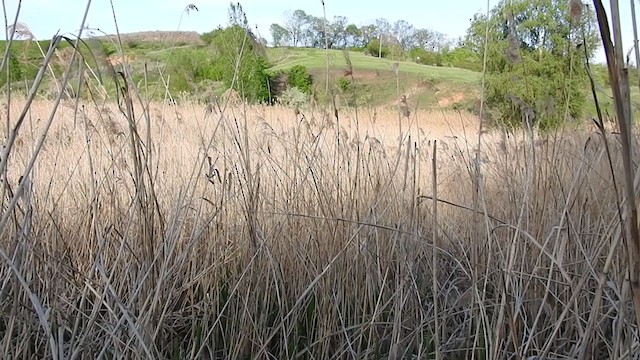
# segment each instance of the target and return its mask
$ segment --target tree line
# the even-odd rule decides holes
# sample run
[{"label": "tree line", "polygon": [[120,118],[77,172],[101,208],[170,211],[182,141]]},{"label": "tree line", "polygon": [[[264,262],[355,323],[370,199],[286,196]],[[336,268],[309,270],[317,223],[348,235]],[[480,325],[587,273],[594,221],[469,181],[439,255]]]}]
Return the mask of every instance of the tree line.
[{"label": "tree line", "polygon": [[365,48],[372,40],[386,40],[391,45],[399,45],[403,51],[408,51],[414,48],[422,48],[426,50],[440,51],[453,42],[444,34],[430,29],[418,28],[404,20],[398,20],[393,23],[384,18],[377,19],[374,23],[359,26],[350,22],[346,16],[336,16],[330,21],[307,13],[303,10],[285,11],[283,24],[274,23],[269,27],[275,47],[285,46],[339,49],[352,48]]}]

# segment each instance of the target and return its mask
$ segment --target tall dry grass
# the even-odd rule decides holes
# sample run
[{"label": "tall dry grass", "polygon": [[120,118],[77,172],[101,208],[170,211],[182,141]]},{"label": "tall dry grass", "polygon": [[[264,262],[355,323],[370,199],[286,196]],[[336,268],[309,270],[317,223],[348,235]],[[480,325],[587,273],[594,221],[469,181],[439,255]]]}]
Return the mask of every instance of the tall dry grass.
[{"label": "tall dry grass", "polygon": [[[115,101],[34,101],[40,77],[26,99],[7,96],[3,108],[5,144],[0,166],[4,183],[0,221],[0,353],[7,359],[430,359],[579,359],[632,358],[640,346],[633,314],[621,209],[623,154],[620,137],[605,126],[567,128],[543,137],[525,129],[511,133],[485,130],[479,138],[477,118],[461,112],[411,112],[399,114],[397,109],[311,110],[299,112],[277,107],[207,107],[189,103],[173,106],[141,100],[124,66],[121,77],[124,93]],[[71,79],[72,60],[60,83],[67,85]],[[629,144],[636,149],[639,141],[634,131]],[[46,67],[54,46],[44,55]]]},{"label": "tall dry grass", "polygon": [[[197,104],[149,106],[150,141],[141,136],[144,167],[158,204],[143,203],[158,210],[153,217],[141,217],[127,119],[114,104],[82,103],[78,106],[63,104],[58,110],[23,195],[2,235],[3,260],[1,298],[2,353],[9,358],[433,358],[435,318],[439,318],[440,350],[445,358],[574,358],[585,347],[587,358],[619,357],[638,348],[623,281],[625,274],[615,241],[620,230],[608,158],[600,135],[589,129],[572,129],[554,138],[530,138],[521,134],[491,133],[483,134],[482,231],[476,263],[469,252],[477,235],[472,219],[473,150],[465,141],[465,125],[475,119],[462,113],[420,112],[404,119],[401,139],[395,111],[375,110],[356,121],[354,114],[344,110],[337,122],[333,115],[312,111],[296,116],[292,110],[273,107],[240,107],[212,113]],[[52,111],[50,102],[38,101],[30,105],[27,120],[8,162],[8,185],[14,189],[43,129],[42,120]],[[432,221],[433,139],[436,143],[438,223]],[[613,256],[600,299],[594,296],[608,255]],[[431,273],[437,269],[438,313],[434,313]],[[610,137],[614,165],[621,162],[614,134]],[[438,263],[432,261],[434,227],[439,240]],[[143,116],[138,114],[138,134],[148,134]],[[32,298],[43,307],[40,320]],[[476,285],[471,282],[474,270],[479,274]],[[12,110],[20,110],[21,104],[14,99]],[[470,127],[466,136],[476,140]]]}]

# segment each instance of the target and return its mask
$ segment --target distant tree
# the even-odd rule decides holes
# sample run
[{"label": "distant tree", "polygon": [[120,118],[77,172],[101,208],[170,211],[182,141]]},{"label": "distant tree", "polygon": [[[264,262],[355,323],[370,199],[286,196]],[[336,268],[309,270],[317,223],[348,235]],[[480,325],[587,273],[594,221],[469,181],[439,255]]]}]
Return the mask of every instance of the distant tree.
[{"label": "distant tree", "polygon": [[306,28],[309,24],[310,17],[302,10],[296,10],[292,12],[288,10],[285,14],[285,22],[284,27],[288,30],[291,35],[292,43],[293,46],[297,46],[304,41],[303,35],[304,36]]},{"label": "distant tree", "polygon": [[270,26],[270,30],[273,40],[273,45],[276,47],[287,45],[291,43],[291,33],[287,29],[276,23],[275,23]]},{"label": "distant tree", "polygon": [[414,29],[413,25],[404,20],[399,20],[394,23],[393,28],[393,34],[398,41],[399,41],[402,48],[405,51],[409,50],[411,46],[412,36],[413,38]]},{"label": "distant tree", "polygon": [[431,44],[430,44],[433,50],[437,52],[442,52],[446,48],[450,48],[452,44],[452,40],[444,34],[440,32],[435,31],[434,33],[433,31],[433,38]]},{"label": "distant tree", "polygon": [[428,51],[434,51],[440,53],[447,47],[451,47],[451,41],[447,37],[447,36],[439,32],[426,29],[419,29],[414,31],[411,44],[415,47],[419,47]]},{"label": "distant tree", "polygon": [[229,21],[231,25],[226,28],[219,28],[211,32],[210,37],[215,56],[212,62],[216,67],[211,72],[224,82],[226,86],[234,89],[245,99],[249,101],[264,102],[270,100],[270,77],[267,72],[269,65],[266,59],[265,50],[257,38],[246,26],[246,16],[241,8],[232,4],[229,9]]},{"label": "distant tree", "polygon": [[416,29],[413,34],[411,42],[412,47],[419,48],[426,50],[432,50],[431,45],[435,36],[434,32],[430,30],[426,29]]},{"label": "distant tree", "polygon": [[361,26],[359,30],[360,30],[361,36],[361,41],[360,46],[366,46],[370,41],[379,36],[379,33],[376,25],[372,24],[368,24],[370,25]]},{"label": "distant tree", "polygon": [[333,21],[331,24],[331,32],[333,40],[332,42],[335,47],[342,48],[346,47],[347,37],[346,28],[348,24],[348,19],[343,16],[335,16]]},{"label": "distant tree", "polygon": [[389,45],[385,43],[385,39],[389,37],[392,31],[392,28],[390,23],[387,19],[383,18],[379,18],[375,20],[375,24],[377,31],[376,36],[378,40],[379,50],[380,54],[378,55],[381,57],[386,57],[381,55],[382,47]]},{"label": "distant tree", "polygon": [[362,31],[354,24],[350,24],[346,27],[345,31],[346,35],[346,46],[354,47],[358,47],[362,46]]},{"label": "distant tree", "polygon": [[544,128],[553,127],[564,122],[566,109],[571,118],[580,118],[586,101],[587,77],[583,64],[584,49],[575,49],[584,42],[591,58],[599,42],[594,12],[585,6],[581,18],[572,18],[566,0],[502,0],[493,9],[489,18],[482,15],[475,16],[468,31],[464,46],[480,57],[484,52],[484,39],[487,26],[489,30],[487,62],[487,104],[494,119],[501,123],[512,126],[519,124],[526,118]]},{"label": "distant tree", "polygon": [[332,48],[334,40],[333,36],[327,34],[327,32],[331,31],[329,24],[325,24],[324,18],[309,16],[308,25],[306,29],[305,38],[307,46],[318,48],[324,48],[326,44],[328,48]]}]

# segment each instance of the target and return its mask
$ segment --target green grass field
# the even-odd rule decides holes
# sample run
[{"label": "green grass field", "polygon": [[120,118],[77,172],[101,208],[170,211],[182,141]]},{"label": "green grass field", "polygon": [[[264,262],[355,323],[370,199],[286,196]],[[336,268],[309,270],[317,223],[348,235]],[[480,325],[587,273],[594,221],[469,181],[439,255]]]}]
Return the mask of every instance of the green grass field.
[{"label": "green grass field", "polygon": [[[349,51],[348,54],[355,71],[392,71],[392,64],[396,62],[399,64],[399,71],[422,76],[428,76],[443,82],[466,83],[477,83],[480,79],[480,74],[472,71],[454,68],[429,66],[406,61],[394,61],[390,59],[382,59],[367,55],[362,52]],[[267,54],[270,61],[274,64],[271,70],[280,70],[289,68],[296,65],[302,65],[312,70],[326,70],[328,56],[330,69],[347,69],[347,64],[344,52],[340,50],[331,50],[299,48],[269,48]]]},{"label": "green grass field", "polygon": [[[322,92],[327,80],[327,64],[330,84],[336,84],[343,77],[354,83],[358,106],[392,106],[397,103],[399,96],[403,95],[407,97],[409,105],[413,108],[431,109],[435,107],[448,107],[472,103],[480,88],[480,73],[458,68],[429,66],[407,61],[395,61],[391,59],[382,59],[367,55],[363,52],[301,48],[268,48],[267,55],[273,66],[270,70],[275,72],[285,70],[297,65],[305,66],[314,77],[318,92]],[[353,77],[346,75],[348,70],[347,55],[353,71]],[[393,69],[394,62],[398,64],[397,78]],[[342,97],[351,98],[353,94],[347,93]]]}]

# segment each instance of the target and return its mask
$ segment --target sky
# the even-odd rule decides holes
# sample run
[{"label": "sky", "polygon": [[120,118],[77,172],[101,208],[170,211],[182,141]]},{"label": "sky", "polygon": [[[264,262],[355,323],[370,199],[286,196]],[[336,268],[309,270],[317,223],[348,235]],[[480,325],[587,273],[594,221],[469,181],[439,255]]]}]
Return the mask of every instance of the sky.
[{"label": "sky", "polygon": [[[91,0],[86,24],[93,29],[98,29],[108,34],[116,33],[116,22],[120,33],[157,30],[172,31],[178,30],[204,33],[227,23],[227,12],[230,2],[223,0]],[[393,22],[400,19],[408,21],[416,28],[425,28],[443,33],[453,39],[464,35],[474,14],[480,12],[486,12],[487,0],[389,0],[385,1],[363,0],[325,0],[326,12],[328,20],[338,15],[347,17],[351,23],[358,25],[368,24],[381,17]],[[7,2],[7,16],[12,24],[19,2],[21,6],[18,21],[25,24],[37,39],[49,39],[58,32],[77,35],[88,0],[13,0]],[[323,9],[321,0],[245,0],[240,2],[252,27],[257,28],[258,35],[271,41],[269,27],[273,22],[283,24],[286,12],[301,9],[314,16],[323,17]],[[632,48],[632,29],[630,11],[624,11],[621,17],[625,51]],[[195,5],[199,11],[183,12],[189,3]],[[604,62],[604,55],[600,50],[596,55],[596,62]],[[629,1],[621,0],[625,10],[629,9]],[[609,0],[603,0],[605,7],[609,10]],[[496,5],[499,0],[490,0],[490,6]],[[640,10],[639,3],[636,10]]]}]

